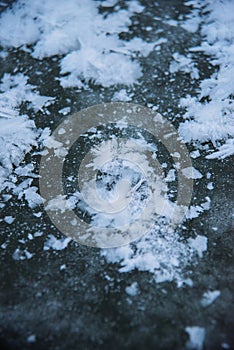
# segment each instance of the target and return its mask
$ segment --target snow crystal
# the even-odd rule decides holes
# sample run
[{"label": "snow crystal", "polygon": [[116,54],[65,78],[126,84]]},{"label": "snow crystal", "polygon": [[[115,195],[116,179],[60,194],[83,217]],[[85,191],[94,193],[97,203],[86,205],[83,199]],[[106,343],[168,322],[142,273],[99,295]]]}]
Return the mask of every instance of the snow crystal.
[{"label": "snow crystal", "polygon": [[234,139],[228,139],[222,146],[218,147],[219,151],[218,151],[206,156],[207,159],[211,159],[218,158],[223,159],[227,157],[232,156],[234,153]]},{"label": "snow crystal", "polygon": [[192,327],[186,327],[185,329],[186,331],[189,335],[189,340],[186,345],[187,349],[197,350],[201,350],[203,349],[203,345],[205,338],[205,329],[202,327],[194,326]]},{"label": "snow crystal", "polygon": [[51,103],[54,99],[54,98],[47,96],[42,96],[36,91],[36,87],[28,83],[28,76],[21,73],[14,75],[8,74],[10,73],[5,73],[1,80],[0,88],[1,94],[1,98],[0,105],[1,109],[19,107],[22,101],[26,101],[30,102],[32,108],[36,111],[40,110],[45,104],[49,102]]},{"label": "snow crystal", "polygon": [[1,27],[0,42],[5,47],[20,47],[25,50],[26,45],[33,45],[32,56],[41,59],[45,57],[56,55],[65,55],[61,60],[61,73],[70,75],[61,78],[61,83],[64,87],[69,86],[83,87],[82,80],[95,82],[107,87],[114,84],[133,84],[142,75],[140,64],[134,58],[137,53],[143,57],[147,56],[154,48],[155,43],[148,43],[139,38],[134,38],[128,41],[121,40],[117,34],[127,30],[133,14],[142,12],[144,8],[134,0],[127,3],[128,9],[116,8],[115,12],[104,16],[97,11],[99,3],[89,0],[84,1],[69,0],[65,3],[54,0],[42,2],[38,0],[31,2],[20,0],[12,5],[12,9],[6,10],[1,16]]},{"label": "snow crystal", "polygon": [[35,237],[39,237],[43,235],[43,232],[39,231],[36,231],[33,236]]},{"label": "snow crystal", "polygon": [[192,79],[197,79],[199,78],[199,74],[198,70],[195,66],[194,62],[193,62],[192,58],[187,57],[182,55],[178,53],[174,53],[173,55],[173,59],[174,59],[171,63],[169,69],[170,73],[175,73],[179,71],[183,71],[185,73],[189,73]]},{"label": "snow crystal", "polygon": [[[2,78],[0,86],[1,97],[0,106],[0,191],[6,188],[13,189],[20,199],[24,195],[26,200],[29,200],[31,206],[34,204],[39,204],[42,202],[37,193],[36,195],[36,189],[28,190],[25,189],[30,186],[31,180],[24,182],[17,186],[17,179],[21,177],[37,177],[33,173],[34,169],[33,165],[20,166],[21,161],[24,159],[26,153],[27,153],[31,150],[33,146],[38,146],[38,139],[40,135],[40,130],[37,130],[34,121],[30,120],[26,115],[19,115],[17,110],[23,101],[27,101],[31,103],[31,107],[36,111],[42,108],[47,103],[53,101],[53,98],[39,95],[37,91],[35,91],[35,86],[28,84],[28,77],[20,73],[13,75],[6,73]],[[15,166],[14,172],[15,175],[11,175]],[[25,191],[20,193],[20,189]]]},{"label": "snow crystal", "polygon": [[9,180],[9,176],[13,169],[13,165],[18,166],[23,159],[26,153],[30,151],[32,146],[36,146],[37,144],[36,139],[38,135],[38,131],[36,130],[34,122],[30,120],[25,116],[19,116],[15,111],[10,111],[10,114],[0,113],[0,176],[0,192],[7,186],[7,180]]},{"label": "snow crystal", "polygon": [[[210,159],[215,158],[224,158],[234,154],[233,140],[234,134],[233,102],[234,84],[233,80],[234,72],[234,2],[229,0],[219,1],[206,0],[200,3],[193,2],[194,10],[194,15],[192,15],[192,20],[197,17],[196,21],[202,21],[197,14],[199,3],[201,7],[200,11],[204,12],[203,21],[205,22],[200,22],[203,39],[200,47],[190,49],[191,52],[201,51],[210,56],[210,63],[220,68],[211,77],[202,81],[200,85],[200,95],[197,97],[188,96],[181,99],[181,106],[186,107],[187,111],[184,116],[185,122],[180,124],[179,131],[185,142],[189,142],[198,140],[202,142],[208,141],[212,141],[215,147],[219,147],[219,151],[206,157]],[[223,140],[226,142],[220,147],[218,141]],[[208,102],[201,102],[204,97]]]},{"label": "snow crystal", "polygon": [[66,264],[62,264],[60,267],[60,271],[62,271],[66,269]]}]

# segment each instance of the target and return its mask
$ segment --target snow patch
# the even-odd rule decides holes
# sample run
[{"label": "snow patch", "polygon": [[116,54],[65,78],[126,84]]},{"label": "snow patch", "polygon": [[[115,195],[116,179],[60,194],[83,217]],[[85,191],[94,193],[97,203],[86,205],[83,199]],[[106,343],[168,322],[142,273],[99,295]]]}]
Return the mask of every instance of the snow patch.
[{"label": "snow patch", "polygon": [[186,279],[183,275],[183,267],[187,265],[192,259],[195,253],[198,252],[202,257],[202,252],[207,249],[203,241],[207,238],[201,236],[201,242],[197,242],[196,240],[191,240],[189,245],[187,242],[181,240],[181,238],[177,232],[171,231],[166,229],[165,222],[162,221],[161,224],[156,225],[152,231],[137,241],[131,244],[117,248],[107,249],[102,249],[101,254],[105,256],[108,262],[120,264],[119,272],[129,272],[137,269],[140,271],[148,271],[152,273],[156,282],[161,283],[167,281],[176,281],[178,286],[182,286]]}]

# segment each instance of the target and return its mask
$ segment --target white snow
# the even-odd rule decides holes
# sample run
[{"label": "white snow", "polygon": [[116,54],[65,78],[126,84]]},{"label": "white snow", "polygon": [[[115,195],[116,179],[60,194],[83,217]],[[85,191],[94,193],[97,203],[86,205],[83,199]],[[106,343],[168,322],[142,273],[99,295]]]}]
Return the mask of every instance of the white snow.
[{"label": "white snow", "polygon": [[213,182],[209,182],[207,185],[207,187],[209,190],[213,190],[214,189],[214,185]]},{"label": "white snow", "polygon": [[138,295],[140,291],[139,292],[139,287],[137,282],[133,282],[133,283],[125,288],[126,293],[130,296],[134,296]]},{"label": "white snow", "polygon": [[218,147],[218,151],[215,152],[211,154],[206,156],[207,159],[212,159],[216,158],[223,159],[227,157],[232,156],[234,153],[234,139],[227,139],[225,143],[222,146]]},{"label": "white snow", "polygon": [[186,331],[189,335],[189,340],[186,345],[187,350],[188,349],[195,350],[201,350],[203,349],[203,345],[205,338],[205,328],[196,326],[192,326],[194,327],[186,327],[185,329]]},{"label": "white snow", "polygon": [[206,250],[207,246],[206,247],[207,238],[202,236],[190,240],[188,245],[187,241],[182,241],[180,237],[176,232],[170,231],[165,229],[165,223],[159,224],[149,233],[133,244],[111,249],[105,249],[100,253],[105,256],[108,262],[117,263],[121,264],[120,272],[128,272],[137,269],[141,271],[148,271],[152,273],[156,282],[161,283],[167,281],[176,281],[179,287],[185,283],[186,279],[183,275],[183,266],[186,266],[193,257],[196,252],[202,258],[202,253]]},{"label": "white snow", "polygon": [[9,109],[9,112],[0,112],[0,179],[0,190],[2,191],[5,187],[9,187],[9,176],[13,170],[13,166],[19,166],[20,162],[24,159],[25,154],[30,151],[32,147],[37,145],[36,139],[38,135],[38,131],[36,130],[34,122],[31,120],[29,120],[27,116],[20,116],[14,111]]},{"label": "white snow", "polygon": [[[14,47],[27,51],[31,56],[40,60],[55,55],[59,55],[60,73],[60,83],[64,88],[74,86],[80,88],[89,82],[106,87],[119,84],[128,85],[128,89],[118,87],[112,98],[113,101],[130,101],[134,96],[131,92],[131,85],[137,83],[142,74],[139,58],[144,59],[154,50],[159,50],[161,44],[166,43],[166,38],[157,38],[151,43],[136,37],[126,42],[118,37],[120,33],[128,30],[134,14],[143,12],[144,8],[135,0],[127,2],[124,10],[117,7],[114,13],[104,16],[98,12],[98,6],[107,7],[115,6],[118,1],[108,0],[102,3],[89,0],[69,0],[65,2],[53,0],[45,1],[37,0],[33,1],[19,0],[0,15],[0,43],[6,49]],[[197,62],[193,59],[193,53],[201,51],[208,55],[211,63],[219,69],[209,78],[200,82],[200,89],[197,97],[186,96],[181,98],[180,105],[186,109],[184,117],[185,121],[180,124],[179,131],[185,142],[212,142],[216,151],[206,155],[208,159],[218,158],[222,159],[234,154],[233,86],[234,66],[234,3],[230,0],[219,1],[205,0],[187,2],[188,6],[193,6],[194,10],[183,23],[168,19],[166,23],[173,26],[181,25],[186,31],[197,32],[200,24],[203,37],[200,47],[191,48],[189,53],[174,52],[169,69],[171,74],[181,71],[194,79],[200,78]],[[45,105],[53,102],[53,98],[40,95],[27,76],[21,73],[13,75],[6,73],[1,81],[0,124],[0,191],[8,187],[19,199],[25,198],[32,209],[44,201],[37,192],[37,188],[33,186],[34,170],[33,165],[21,166],[25,156],[33,147],[37,148],[41,141],[48,147],[53,148],[58,157],[64,157],[66,152],[62,145],[53,139],[48,128],[43,131],[37,130],[34,121],[29,119],[27,115],[20,115],[18,110],[21,103],[27,101],[35,111],[42,110]],[[201,258],[207,249],[207,238],[200,235],[187,241],[181,239],[178,232],[167,230],[165,221],[158,221],[148,235],[130,245],[114,249],[102,250],[101,254],[106,256],[107,261],[119,263],[121,272],[136,270],[153,272],[156,282],[176,281],[178,286],[188,281],[192,286],[192,281],[183,277],[183,269],[196,254]],[[187,347],[201,349],[206,331],[200,327],[186,327],[191,339]],[[44,246],[44,250],[53,249],[58,250],[65,249],[70,242],[70,238],[57,239],[54,235],[50,235]],[[196,218],[202,211],[209,209],[210,199],[200,205],[191,206],[186,219]],[[53,199],[48,205],[49,210],[65,210],[63,197]],[[194,179],[201,179],[203,175],[195,168],[182,169],[184,176]],[[17,248],[12,257],[17,260],[29,259],[33,256],[30,252]],[[168,172],[167,182],[174,181],[176,172],[172,169]],[[70,113],[71,108],[67,105],[58,111],[63,115]],[[134,293],[135,288],[132,284],[125,289],[128,294]],[[200,151],[196,150],[191,153],[191,157],[196,158],[200,156]],[[210,301],[215,294],[204,296]],[[35,232],[34,237],[40,236],[42,232]],[[6,53],[2,52],[1,57],[7,59]],[[8,217],[5,221],[9,223],[14,221]],[[205,97],[208,102],[200,102]],[[211,182],[207,188],[212,189]],[[145,29],[150,32],[152,27]],[[21,177],[27,177],[22,182]]]},{"label": "white snow", "polygon": [[184,176],[188,178],[195,179],[199,179],[203,177],[203,176],[198,170],[193,167],[186,167],[188,168],[184,168],[181,170]]},{"label": "white snow", "polygon": [[208,240],[207,237],[199,235],[198,235],[194,238],[189,238],[189,240],[188,241],[191,247],[196,250],[199,257],[202,258],[203,254],[203,252],[207,251],[207,244]]},{"label": "white snow", "polygon": [[194,205],[196,206],[191,205],[187,211],[186,214],[186,218],[188,219],[192,219],[197,217],[203,212],[210,209],[210,203],[211,201],[209,197],[206,197],[206,201],[202,203],[199,205]]},{"label": "white snow", "polygon": [[30,343],[34,343],[36,340],[36,335],[35,334],[31,334],[31,335],[27,337],[27,342]]},{"label": "white snow", "polygon": [[5,222],[9,224],[12,224],[14,221],[16,219],[11,216],[5,216],[4,219]]},{"label": "white snow", "polygon": [[1,80],[0,89],[0,176],[0,191],[6,188],[12,189],[20,198],[25,197],[31,207],[42,203],[42,200],[37,193],[37,188],[27,189],[31,184],[31,180],[17,185],[17,182],[21,176],[31,178],[36,177],[33,173],[34,169],[33,165],[19,166],[26,154],[34,147],[38,147],[38,139],[41,133],[36,127],[34,121],[29,119],[28,116],[19,114],[18,109],[21,103],[27,101],[30,103],[32,108],[36,111],[40,110],[46,103],[53,102],[53,98],[39,95],[34,86],[28,83],[28,77],[20,73],[13,75],[6,73]]},{"label": "white snow", "polygon": [[170,73],[175,73],[179,71],[183,71],[185,73],[189,73],[192,79],[198,79],[199,77],[199,72],[197,68],[196,69],[195,64],[188,54],[187,57],[176,52],[176,53],[173,54],[173,59],[174,59],[171,63],[169,69]]},{"label": "white snow", "polygon": [[60,239],[57,239],[54,235],[50,234],[49,233],[48,238],[44,245],[44,250],[54,249],[55,250],[62,250],[66,248],[70,242],[71,240],[72,239],[68,237],[64,237]]},{"label": "white snow", "polygon": [[166,182],[171,182],[175,181],[176,177],[175,173],[175,169],[170,169],[165,179]]},{"label": "white snow", "polygon": [[134,38],[129,41],[119,39],[118,34],[127,30],[131,22],[131,16],[135,13],[143,12],[144,7],[134,0],[127,3],[128,9],[117,9],[114,13],[104,16],[98,12],[99,2],[88,0],[69,0],[65,2],[59,2],[55,0],[45,1],[38,0],[30,2],[21,0],[13,4],[13,8],[4,12],[1,17],[1,24],[0,41],[4,47],[20,47],[25,50],[27,45],[33,45],[32,57],[40,58],[56,55],[65,55],[61,60],[61,74],[70,74],[60,80],[64,87],[70,86],[83,87],[83,79],[87,82],[91,80],[106,87],[115,84],[133,84],[142,75],[140,64],[134,59],[137,53],[145,58],[152,50],[157,43],[148,43],[139,38]]},{"label": "white snow", "polygon": [[30,259],[32,258],[34,254],[31,253],[26,249],[23,250],[19,248],[17,248],[14,252],[12,256],[13,259],[17,261],[20,260]]},{"label": "white snow", "polygon": [[187,15],[187,16],[186,20],[182,22],[181,27],[190,32],[194,33],[198,30],[200,23],[200,10],[201,2],[198,0],[190,0],[185,2],[185,5],[189,6],[193,6],[193,11]]},{"label": "white snow", "polygon": [[[233,102],[234,86],[234,2],[231,0],[218,1],[206,0],[202,2],[194,2],[190,3],[195,7],[194,11],[193,20],[200,21],[203,39],[200,47],[190,48],[191,52],[201,51],[210,56],[210,60],[211,64],[218,66],[218,70],[210,77],[200,82],[200,94],[196,97],[187,96],[181,99],[181,106],[185,107],[187,111],[184,116],[185,122],[181,123],[179,130],[180,134],[186,142],[196,141],[197,140],[201,142],[210,141],[220,150],[207,156],[207,158],[224,158],[234,154],[233,140],[234,134]],[[200,10],[203,14],[203,17],[197,15],[198,7],[201,6]],[[208,98],[208,102],[201,102],[201,98]],[[224,141],[224,145],[220,146],[219,141]]]},{"label": "white snow", "polygon": [[132,100],[132,98],[130,98],[134,95],[132,94],[129,95],[126,90],[127,89],[123,89],[119,90],[120,91],[114,93],[114,95],[112,99],[112,101],[120,101],[127,102]]},{"label": "white snow", "polygon": [[207,307],[211,305],[221,294],[222,293],[218,290],[213,290],[215,291],[208,291],[204,293],[201,300],[201,304],[203,307]]}]

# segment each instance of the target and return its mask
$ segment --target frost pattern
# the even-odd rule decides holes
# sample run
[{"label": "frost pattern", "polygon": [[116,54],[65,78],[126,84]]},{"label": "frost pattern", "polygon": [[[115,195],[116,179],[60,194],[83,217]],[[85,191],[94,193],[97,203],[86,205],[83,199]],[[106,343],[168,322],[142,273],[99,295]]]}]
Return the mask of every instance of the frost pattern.
[{"label": "frost pattern", "polygon": [[[142,76],[140,64],[135,60],[137,54],[145,58],[157,43],[148,43],[139,38],[134,38],[129,41],[120,40],[118,34],[127,31],[134,13],[141,13],[144,8],[135,1],[126,2],[128,9],[117,9],[108,16],[104,16],[98,12],[98,7],[101,3],[88,0],[69,0],[65,2],[59,2],[55,0],[45,1],[38,0],[29,2],[21,0],[14,4],[12,9],[4,12],[1,18],[1,27],[0,42],[6,47],[20,47],[25,50],[25,45],[33,45],[32,56],[39,59],[55,55],[64,55],[61,59],[61,73],[66,76],[60,78],[61,84],[65,87],[71,86],[82,87],[84,82],[92,81],[106,87],[116,84],[133,84]],[[116,4],[111,2],[110,7]]]},{"label": "frost pattern", "polygon": [[[4,74],[0,86],[0,168],[0,192],[6,188],[12,189],[15,194],[21,199],[23,195],[27,201],[28,200],[31,206],[43,203],[37,192],[36,188],[27,191],[31,184],[32,178],[36,176],[33,173],[33,165],[29,165],[24,167],[20,166],[26,154],[34,147],[38,147],[38,139],[42,131],[37,129],[34,121],[29,119],[27,115],[19,115],[18,108],[23,101],[28,101],[33,109],[36,111],[42,108],[48,102],[52,102],[53,98],[45,96],[40,96],[33,85],[28,84],[28,77],[20,73],[15,75]],[[20,176],[29,177],[28,179],[18,184],[17,183]]]},{"label": "frost pattern", "polygon": [[[191,48],[191,51],[201,51],[210,56],[211,65],[218,66],[218,71],[209,78],[202,81],[200,85],[200,94],[197,98],[189,96],[181,99],[181,106],[188,110],[183,117],[187,120],[180,124],[179,131],[184,140],[188,142],[199,140],[200,142],[211,141],[215,147],[219,147],[219,150],[206,158],[224,158],[234,154],[233,140],[234,134],[233,102],[234,88],[234,5],[233,1],[229,0],[219,1],[207,0],[201,3],[204,7],[201,9],[204,13],[203,18],[204,22],[201,31],[203,36],[203,40],[200,47]],[[221,140],[225,142],[221,147],[220,143]],[[201,102],[203,98],[208,102]],[[193,1],[192,4],[200,4]]]}]

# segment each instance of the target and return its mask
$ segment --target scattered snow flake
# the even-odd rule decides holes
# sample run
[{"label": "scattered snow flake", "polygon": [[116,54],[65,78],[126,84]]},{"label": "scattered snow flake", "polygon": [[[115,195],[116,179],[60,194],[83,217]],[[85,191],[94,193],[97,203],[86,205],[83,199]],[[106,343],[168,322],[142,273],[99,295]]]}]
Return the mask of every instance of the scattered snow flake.
[{"label": "scattered snow flake", "polygon": [[11,216],[5,216],[4,219],[5,222],[9,224],[12,224],[14,221],[16,219]]},{"label": "scattered snow flake", "polygon": [[132,100],[132,98],[133,94],[128,95],[127,91],[125,90],[127,89],[123,89],[119,90],[120,91],[114,93],[114,95],[112,99],[112,101],[120,101],[127,102]]},{"label": "scattered snow flake", "polygon": [[169,69],[170,73],[175,73],[179,71],[181,71],[185,73],[189,73],[192,79],[199,79],[199,72],[197,68],[196,69],[195,64],[192,59],[192,58],[187,57],[182,55],[178,53],[174,53],[173,55],[173,59],[174,59],[171,63]]},{"label": "scattered snow flake", "polygon": [[199,150],[195,150],[195,151],[190,152],[190,156],[194,159],[199,157],[200,155],[200,151]]},{"label": "scattered snow flake", "polygon": [[35,334],[31,334],[31,335],[27,337],[27,341],[28,343],[32,343],[36,342],[36,335]]},{"label": "scattered snow flake", "polygon": [[54,152],[55,156],[59,157],[63,157],[62,158],[66,156],[68,152],[66,148],[64,146],[62,142],[57,141],[54,137],[55,136],[49,136],[50,130],[46,130],[44,135],[43,136],[43,146],[48,148],[50,149],[54,149]]},{"label": "scattered snow flake", "polygon": [[190,206],[186,213],[186,218],[188,219],[192,219],[198,217],[199,217],[200,213],[202,213],[204,210],[205,209],[198,205],[196,206]]},{"label": "scattered snow flake", "polygon": [[199,179],[203,177],[203,176],[198,170],[193,167],[189,167],[185,168],[181,170],[184,176],[191,179]]},{"label": "scattered snow flake", "polygon": [[13,259],[16,260],[20,260],[31,259],[34,254],[30,253],[27,249],[23,250],[22,250],[18,248],[14,251],[14,252],[12,256]]},{"label": "scattered snow flake", "polygon": [[7,243],[6,242],[2,244],[1,243],[1,248],[4,249],[8,248],[7,247]]},{"label": "scattered snow flake", "polygon": [[37,145],[36,139],[38,135],[34,122],[30,120],[25,116],[19,116],[16,112],[10,111],[10,114],[3,113],[5,114],[0,113],[0,176],[0,191],[2,191],[5,187],[9,186],[9,182],[7,182],[12,171],[14,166],[18,166],[23,159],[26,153],[30,151],[32,147]]},{"label": "scattered snow flake", "polygon": [[64,115],[68,115],[66,114],[70,113],[71,109],[71,107],[67,106],[69,107],[65,107],[59,110],[59,114],[60,113]]},{"label": "scattered snow flake", "polygon": [[60,271],[62,271],[66,269],[66,264],[62,264],[60,267]]},{"label": "scattered snow flake", "polygon": [[43,106],[45,106],[54,101],[54,98],[49,96],[42,96],[36,91],[36,87],[28,83],[28,76],[21,73],[14,75],[8,74],[10,73],[5,73],[2,78],[0,86],[1,96],[1,108],[5,106],[6,107],[10,107],[12,108],[19,107],[23,100],[31,103],[32,108],[36,111],[41,110]]},{"label": "scattered snow flake", "polygon": [[137,282],[133,282],[131,285],[126,287],[125,289],[126,293],[130,296],[135,296],[139,294],[139,287]]},{"label": "scattered snow flake", "polygon": [[175,181],[176,177],[175,173],[175,169],[170,169],[165,179],[166,182],[171,182]]},{"label": "scattered snow flake", "polygon": [[38,190],[38,188],[34,186],[33,186],[24,190],[23,193],[24,196],[26,201],[27,201],[30,208],[34,208],[39,205],[43,204],[44,200],[37,192]]},{"label": "scattered snow flake", "polygon": [[[186,98],[182,98],[180,104],[188,110],[184,116],[187,121],[180,123],[179,132],[185,142],[199,141],[202,142],[211,141],[218,151],[208,155],[208,159],[218,158],[222,159],[234,154],[233,140],[234,134],[234,121],[233,117],[234,109],[233,97],[234,91],[234,84],[233,80],[234,72],[234,52],[233,48],[234,38],[234,6],[232,1],[213,1],[205,0],[207,1],[191,4],[194,8],[191,15],[191,20],[201,24],[201,31],[203,39],[200,47],[191,48],[190,52],[202,51],[208,56],[211,64],[220,67],[210,78],[203,80],[200,84],[200,94],[196,97],[187,96]],[[198,16],[197,10],[202,12],[205,16]],[[226,142],[220,147],[220,141]],[[201,102],[204,97],[207,102]]]},{"label": "scattered snow flake", "polygon": [[210,305],[220,296],[221,292],[218,290],[214,290],[216,291],[208,291],[204,293],[201,301],[201,305],[204,307],[208,307]]},{"label": "scattered snow flake", "polygon": [[33,173],[34,169],[34,165],[32,164],[25,164],[27,165],[17,167],[14,171],[14,173],[21,177],[27,177],[36,178],[40,176]]},{"label": "scattered snow flake", "polygon": [[203,254],[203,252],[207,251],[207,244],[208,240],[207,237],[199,235],[195,238],[189,238],[189,242],[190,246],[196,250],[199,257],[202,258]]},{"label": "scattered snow flake", "polygon": [[214,185],[213,182],[209,182],[207,185],[207,189],[212,190],[214,189]]},{"label": "scattered snow flake", "polygon": [[[61,73],[69,75],[60,78],[60,82],[64,87],[75,86],[79,88],[84,87],[83,80],[87,82],[91,81],[106,87],[116,84],[123,84],[130,85],[135,83],[142,74],[140,64],[137,60],[137,55],[145,57],[152,51],[157,43],[150,43],[136,37],[128,41],[121,40],[118,34],[127,31],[132,22],[133,13],[141,13],[144,8],[138,1],[128,1],[126,10],[116,7],[115,12],[110,13],[105,16],[98,11],[99,5],[104,6],[106,2],[102,3],[89,0],[68,0],[64,3],[53,0],[42,2],[38,0],[29,3],[25,0],[20,0],[1,14],[1,27],[0,42],[3,47],[20,47],[25,50],[28,45],[32,45],[32,56],[40,59],[56,55],[64,55],[60,60]],[[21,30],[15,33],[14,26],[18,26]],[[114,2],[110,2],[112,7]]]},{"label": "scattered snow flake", "polygon": [[223,159],[230,156],[234,155],[234,139],[228,139],[223,145],[218,148],[220,150],[218,151],[206,156],[207,159],[214,159],[216,158]]},{"label": "scattered snow flake", "polygon": [[37,231],[32,235],[35,237],[39,237],[43,235],[43,232],[39,231]]},{"label": "scattered snow flake", "polygon": [[74,209],[74,204],[71,199],[69,200],[66,195],[59,195],[54,198],[48,201],[48,202],[45,208],[46,210],[55,211],[61,211],[61,213],[63,213],[67,210],[70,210]]},{"label": "scattered snow flake", "polygon": [[44,250],[54,249],[55,250],[62,250],[66,248],[71,240],[72,239],[68,237],[60,238],[62,239],[57,239],[54,235],[50,234],[48,239],[45,243],[44,246]]},{"label": "scattered snow flake", "polygon": [[156,282],[160,283],[168,281],[176,281],[178,286],[182,286],[186,279],[183,275],[183,268],[192,258],[198,247],[191,247],[188,243],[180,241],[179,235],[175,232],[168,232],[165,225],[160,223],[150,232],[139,240],[131,244],[117,248],[105,249],[101,249],[101,254],[106,257],[107,261],[113,263],[119,263],[120,267],[119,271],[125,273],[137,269],[140,271],[148,271],[152,273]]},{"label": "scattered snow flake", "polygon": [[194,327],[186,327],[185,329],[186,331],[189,335],[189,340],[186,345],[187,350],[188,349],[195,350],[201,350],[203,349],[203,345],[205,338],[205,328],[196,326],[192,326]]}]

